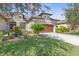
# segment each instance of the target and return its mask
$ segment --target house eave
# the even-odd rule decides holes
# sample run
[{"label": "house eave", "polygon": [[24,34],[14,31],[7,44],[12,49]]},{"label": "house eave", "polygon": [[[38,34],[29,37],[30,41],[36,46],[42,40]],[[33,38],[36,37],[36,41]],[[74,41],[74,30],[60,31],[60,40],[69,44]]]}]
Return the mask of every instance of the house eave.
[{"label": "house eave", "polygon": [[51,15],[49,16],[53,15],[49,13],[42,13],[38,15],[41,16],[44,14],[47,15]]}]

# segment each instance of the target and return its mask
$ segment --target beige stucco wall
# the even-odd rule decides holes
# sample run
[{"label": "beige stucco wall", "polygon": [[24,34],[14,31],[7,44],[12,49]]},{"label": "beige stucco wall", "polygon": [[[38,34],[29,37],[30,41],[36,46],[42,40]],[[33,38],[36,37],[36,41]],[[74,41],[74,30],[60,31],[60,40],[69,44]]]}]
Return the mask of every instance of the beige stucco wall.
[{"label": "beige stucco wall", "polygon": [[0,19],[0,31],[7,30],[8,28],[8,27],[7,23],[3,20]]},{"label": "beige stucco wall", "polygon": [[66,24],[61,24],[57,25],[58,29],[60,26],[63,26],[67,28],[68,28],[68,25]]},{"label": "beige stucco wall", "polygon": [[13,21],[15,21],[17,26],[21,26],[20,25],[21,22],[25,22],[22,17],[14,16],[13,19]]},{"label": "beige stucco wall", "polygon": [[33,23],[34,25],[34,22],[32,21],[28,23],[27,23],[25,27],[27,31],[32,31],[31,27]]}]

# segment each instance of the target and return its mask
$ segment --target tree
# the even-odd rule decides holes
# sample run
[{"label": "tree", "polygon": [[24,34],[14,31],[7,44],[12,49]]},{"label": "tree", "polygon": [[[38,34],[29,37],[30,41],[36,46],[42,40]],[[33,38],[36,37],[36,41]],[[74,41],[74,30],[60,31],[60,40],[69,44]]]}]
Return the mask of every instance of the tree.
[{"label": "tree", "polygon": [[67,9],[65,9],[65,16],[67,20],[67,23],[70,24],[71,30],[74,30],[75,32],[76,26],[77,25],[79,25],[79,4],[78,3],[76,4],[69,4]]},{"label": "tree", "polygon": [[[0,12],[1,10],[0,14],[8,14],[9,13],[10,15],[13,11],[23,13],[21,14],[26,14],[31,16],[35,16],[39,14],[41,12],[46,10],[43,9],[45,7],[47,9],[51,9],[49,7],[43,4],[37,3],[2,3],[4,4],[0,4]],[[43,7],[43,8],[42,8],[42,7]]]},{"label": "tree", "polygon": [[44,29],[44,25],[42,24],[33,24],[31,28],[32,28],[34,32],[38,34]]}]

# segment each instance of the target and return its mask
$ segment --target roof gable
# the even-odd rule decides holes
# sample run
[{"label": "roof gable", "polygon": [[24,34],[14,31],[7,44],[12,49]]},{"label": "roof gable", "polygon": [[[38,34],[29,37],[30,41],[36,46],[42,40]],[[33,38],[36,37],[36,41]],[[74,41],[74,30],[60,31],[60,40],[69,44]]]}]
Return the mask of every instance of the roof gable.
[{"label": "roof gable", "polygon": [[49,16],[53,15],[49,13],[43,13],[39,14],[39,16],[46,15],[51,15]]},{"label": "roof gable", "polygon": [[33,22],[35,23],[44,24],[48,24],[53,25],[56,23],[51,20],[53,19],[45,19],[41,17],[37,16],[38,17],[33,17],[29,20],[27,22],[35,21]]}]

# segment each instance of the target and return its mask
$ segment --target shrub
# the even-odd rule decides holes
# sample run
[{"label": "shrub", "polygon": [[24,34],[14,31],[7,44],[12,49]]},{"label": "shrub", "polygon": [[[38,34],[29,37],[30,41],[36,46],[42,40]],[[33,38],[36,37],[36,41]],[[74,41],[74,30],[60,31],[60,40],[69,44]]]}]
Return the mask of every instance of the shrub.
[{"label": "shrub", "polygon": [[3,34],[3,32],[0,32],[0,38]]},{"label": "shrub", "polygon": [[31,28],[32,28],[34,32],[38,34],[40,32],[44,29],[44,25],[42,24],[33,24]]},{"label": "shrub", "polygon": [[9,36],[12,40],[13,37],[14,39],[15,33],[14,31],[10,31]]},{"label": "shrub", "polygon": [[1,42],[3,34],[3,32],[0,32],[0,42]]},{"label": "shrub", "polygon": [[15,36],[17,36],[22,35],[21,28],[18,26],[14,26],[13,29],[15,32]]},{"label": "shrub", "polygon": [[13,29],[14,31],[19,32],[21,31],[21,28],[18,26],[14,26]]},{"label": "shrub", "polygon": [[61,26],[55,30],[57,31],[55,32],[61,32],[62,33],[71,31],[70,30],[70,29],[63,26]]},{"label": "shrub", "polygon": [[7,41],[5,40],[13,39],[15,35],[15,32],[11,30],[5,30],[3,33],[2,38],[1,36],[2,41]]}]

